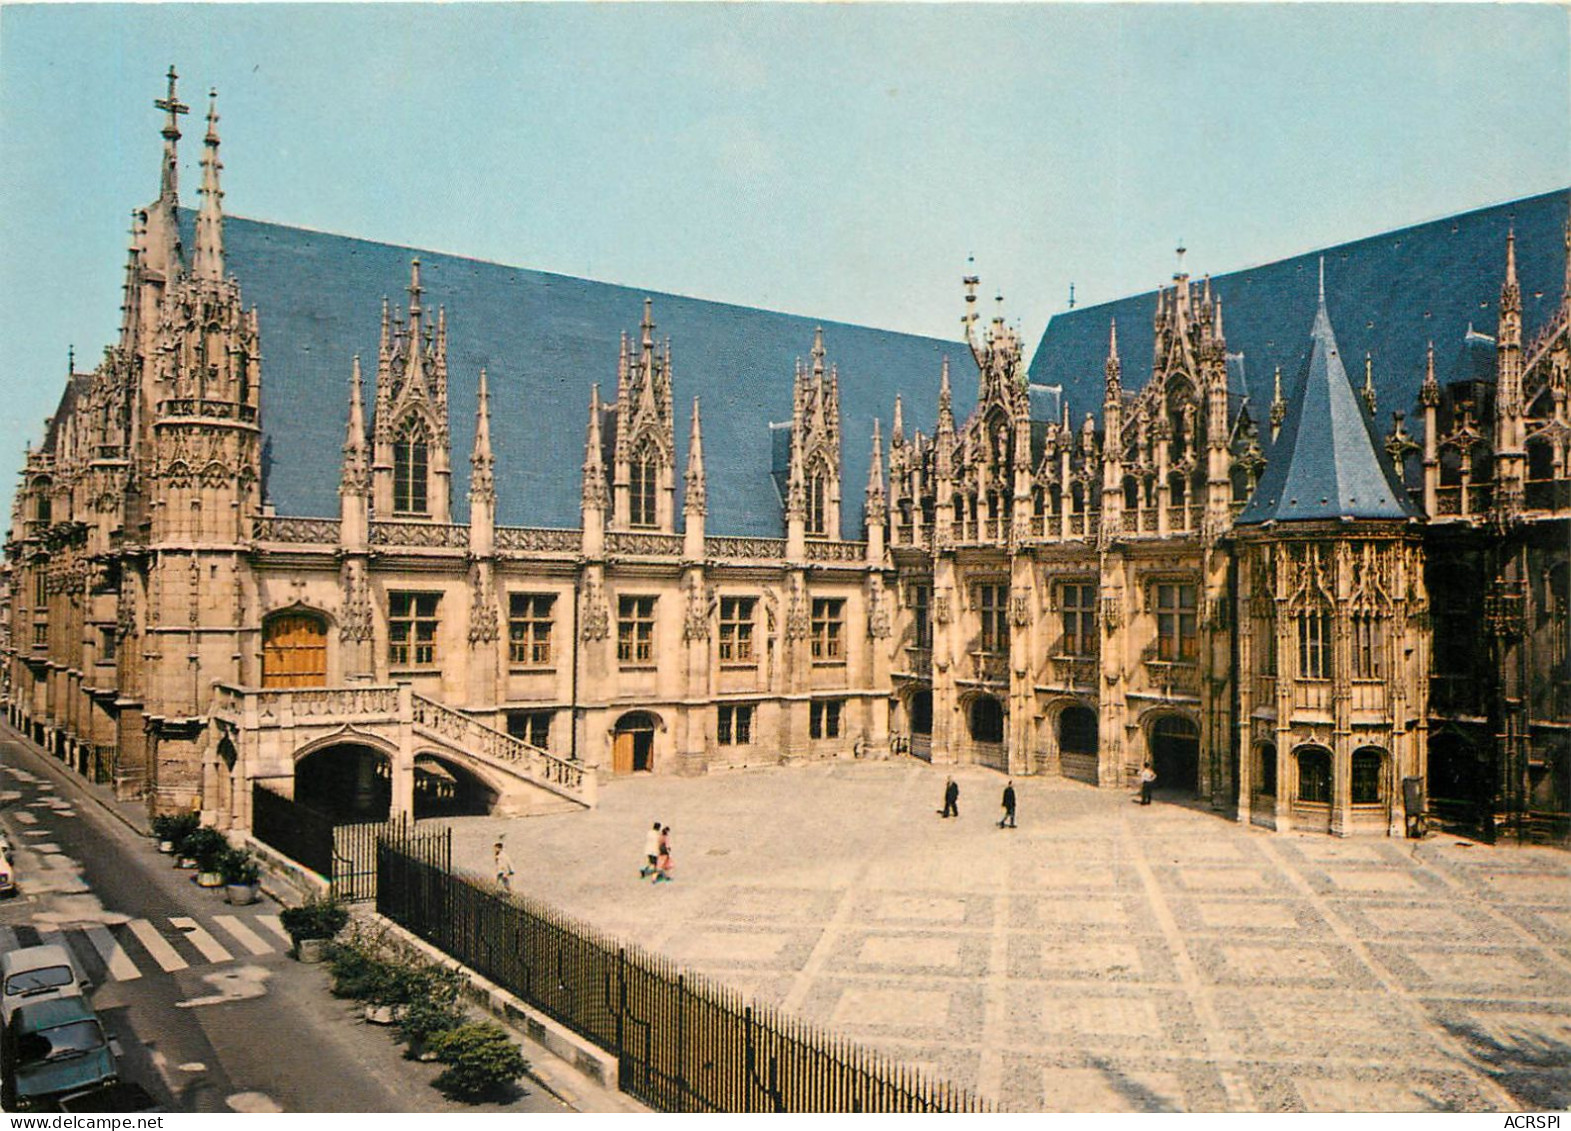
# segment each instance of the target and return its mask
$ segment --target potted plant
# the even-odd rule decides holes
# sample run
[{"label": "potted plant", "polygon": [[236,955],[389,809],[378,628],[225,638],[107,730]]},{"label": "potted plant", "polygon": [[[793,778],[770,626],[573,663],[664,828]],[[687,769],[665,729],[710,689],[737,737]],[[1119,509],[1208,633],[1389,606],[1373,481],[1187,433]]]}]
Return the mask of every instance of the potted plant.
[{"label": "potted plant", "polygon": [[286,909],[280,913],[281,923],[293,940],[295,957],[303,962],[321,962],[326,944],[348,923],[348,912],[334,900],[314,897],[300,907]]},{"label": "potted plant", "polygon": [[173,855],[183,838],[197,827],[198,819],[194,813],[182,813],[177,815],[165,814],[154,816],[150,823],[153,837],[157,844],[159,852],[168,855]]},{"label": "potted plant", "polygon": [[223,879],[219,869],[221,859],[229,849],[228,842],[220,832],[210,827],[199,827],[188,834],[181,843],[180,853],[193,861],[198,873],[196,881],[200,886],[214,888],[222,885]]},{"label": "potted plant", "polygon": [[225,896],[228,903],[236,905],[248,905],[257,902],[260,876],[260,866],[249,850],[241,848],[230,848],[219,857],[219,871],[226,889]]}]

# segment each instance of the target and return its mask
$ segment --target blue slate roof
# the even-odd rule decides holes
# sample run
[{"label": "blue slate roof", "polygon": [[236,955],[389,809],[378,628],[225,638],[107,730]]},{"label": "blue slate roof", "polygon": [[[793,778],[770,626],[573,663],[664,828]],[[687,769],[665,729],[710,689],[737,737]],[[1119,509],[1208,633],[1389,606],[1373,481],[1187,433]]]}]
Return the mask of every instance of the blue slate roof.
[{"label": "blue slate roof", "polygon": [[707,473],[708,532],[775,537],[783,533],[782,507],[771,476],[773,445],[768,422],[791,419],[794,360],[809,355],[815,325],[823,325],[827,359],[839,367],[842,410],[842,532],[859,538],[875,416],[883,419],[887,435],[896,392],[904,394],[906,428],[932,430],[942,356],[952,359],[956,414],[964,418],[975,398],[975,366],[964,344],[666,294],[226,216],[226,269],[240,280],[245,305],[259,307],[263,357],[262,404],[268,497],[281,515],[336,516],[352,356],[360,353],[369,384],[376,363],[382,298],[388,295],[397,312],[406,301],[410,259],[419,256],[427,310],[446,306],[454,516],[465,522],[478,373],[487,368],[491,397],[499,524],[577,527],[590,387],[598,381],[603,398],[614,399],[620,334],[638,330],[644,297],[652,297],[657,335],[672,341],[678,483],[685,468],[691,398],[700,397]]},{"label": "blue slate roof", "polygon": [[1348,517],[1362,519],[1405,519],[1416,514],[1379,443],[1365,405],[1353,389],[1341,357],[1322,293],[1314,316],[1308,355],[1291,398],[1279,437],[1270,450],[1267,466],[1254,492],[1236,520],[1238,525]]},{"label": "blue slate roof", "polygon": [[[1565,258],[1563,228],[1571,202],[1571,190],[1556,190],[1214,277],[1211,284],[1224,300],[1227,350],[1244,355],[1239,378],[1245,378],[1255,421],[1261,421],[1271,401],[1274,368],[1280,365],[1285,379],[1301,371],[1311,341],[1302,333],[1307,313],[1305,297],[1314,295],[1318,257],[1325,256],[1328,310],[1347,357],[1355,359],[1360,384],[1365,353],[1372,356],[1382,432],[1388,429],[1393,408],[1414,416],[1428,341],[1435,342],[1437,377],[1444,384],[1476,373],[1477,350],[1459,350],[1470,325],[1490,336],[1495,332],[1507,234],[1514,224],[1526,340],[1553,316],[1562,292]],[[1054,315],[1046,328],[1028,370],[1032,383],[1061,384],[1077,419],[1087,411],[1100,412],[1109,319],[1117,318],[1125,390],[1138,390],[1149,378],[1156,295],[1154,291]]]}]

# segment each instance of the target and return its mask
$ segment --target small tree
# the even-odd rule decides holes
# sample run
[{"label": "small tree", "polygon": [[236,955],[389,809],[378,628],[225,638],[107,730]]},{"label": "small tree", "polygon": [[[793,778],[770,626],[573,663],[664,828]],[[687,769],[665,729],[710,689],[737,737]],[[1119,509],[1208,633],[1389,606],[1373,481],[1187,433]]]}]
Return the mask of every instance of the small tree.
[{"label": "small tree", "polygon": [[450,1097],[467,1102],[476,1102],[499,1096],[526,1071],[528,1066],[519,1049],[500,1026],[493,1021],[464,1024],[436,1035],[430,1040],[430,1047],[439,1062],[449,1065],[432,1083]]},{"label": "small tree", "polygon": [[410,1047],[411,1056],[427,1047],[437,1035],[458,1027],[464,1020],[464,1013],[458,999],[466,980],[458,969],[435,965],[424,965],[411,978],[410,994],[399,1018],[400,1032]]}]

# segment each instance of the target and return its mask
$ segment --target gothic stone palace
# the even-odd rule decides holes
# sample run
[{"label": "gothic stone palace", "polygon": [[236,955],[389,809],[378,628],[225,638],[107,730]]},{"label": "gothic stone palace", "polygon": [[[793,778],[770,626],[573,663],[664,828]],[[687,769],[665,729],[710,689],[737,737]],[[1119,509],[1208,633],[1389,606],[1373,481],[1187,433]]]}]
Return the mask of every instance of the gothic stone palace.
[{"label": "gothic stone palace", "polygon": [[911,756],[1126,789],[1148,759],[1165,787],[1246,822],[1282,829],[1402,834],[1404,781],[1422,779],[1432,811],[1484,834],[1565,836],[1571,768],[1568,192],[1548,193],[1203,281],[1180,272],[1154,293],[1055,315],[1028,367],[1011,325],[977,315],[977,279],[967,279],[963,350],[929,339],[673,297],[224,216],[217,112],[208,110],[197,210],[182,209],[177,189],[182,106],[170,69],[158,198],[135,213],[119,336],[89,372],[72,371],[40,445],[29,449],[6,548],[11,587],[5,674],[9,718],[67,763],[162,811],[198,806],[220,826],[247,827],[255,783],[345,816],[529,811],[590,804],[607,778],[825,758]]}]

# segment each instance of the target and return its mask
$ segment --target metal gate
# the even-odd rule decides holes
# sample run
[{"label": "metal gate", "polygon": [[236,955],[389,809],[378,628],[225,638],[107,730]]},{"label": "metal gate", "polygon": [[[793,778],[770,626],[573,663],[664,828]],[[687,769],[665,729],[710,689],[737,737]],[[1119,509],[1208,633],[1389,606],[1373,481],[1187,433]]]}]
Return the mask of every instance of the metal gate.
[{"label": "metal gate", "polygon": [[422,858],[451,861],[451,829],[445,825],[415,822],[402,816],[383,822],[336,825],[333,829],[333,853],[331,885],[333,899],[346,903],[375,901],[377,891],[377,847],[379,840],[388,839],[410,851],[417,851]]}]

